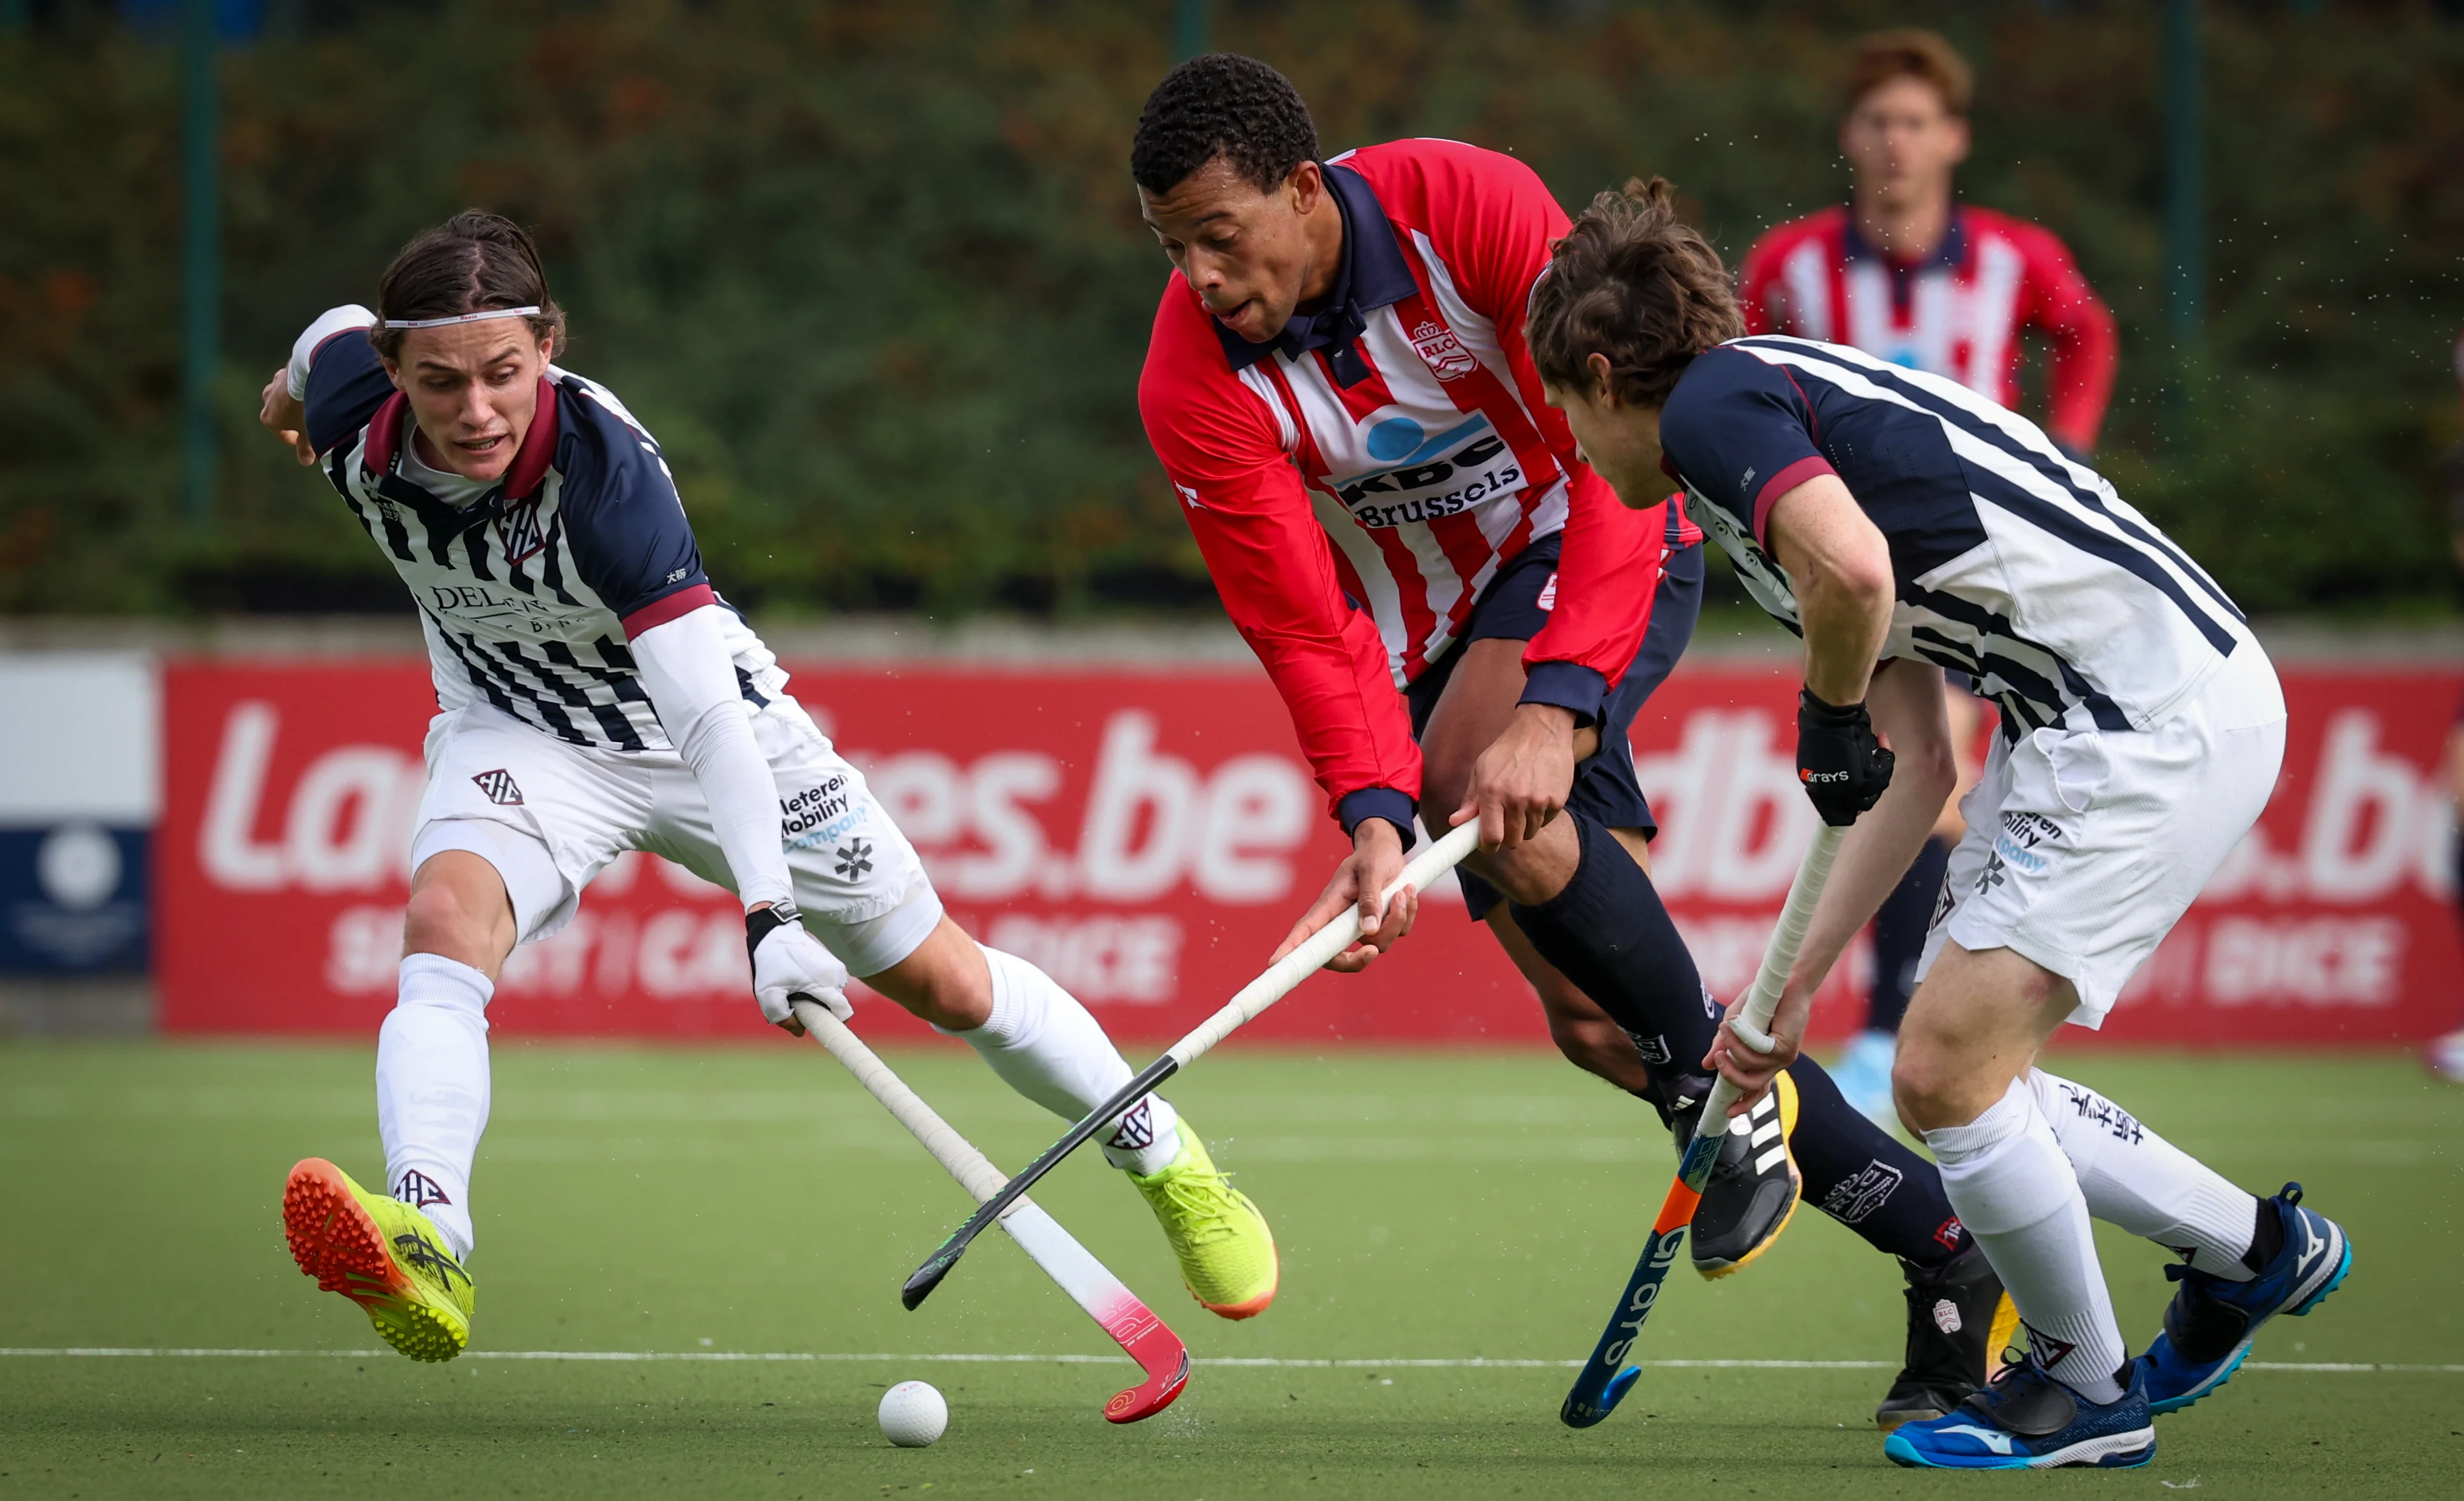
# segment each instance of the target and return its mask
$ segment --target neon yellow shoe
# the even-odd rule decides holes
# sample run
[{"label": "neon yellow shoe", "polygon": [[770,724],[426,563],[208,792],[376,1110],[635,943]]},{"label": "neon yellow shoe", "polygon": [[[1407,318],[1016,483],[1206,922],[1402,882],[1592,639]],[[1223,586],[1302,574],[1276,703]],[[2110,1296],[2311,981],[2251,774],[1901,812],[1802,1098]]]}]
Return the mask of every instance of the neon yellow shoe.
[{"label": "neon yellow shoe", "polygon": [[284,1189],[283,1211],[286,1235],[295,1262],[325,1291],[339,1292],[361,1306],[384,1340],[413,1360],[439,1362],[451,1359],[467,1346],[474,1303],[473,1284],[432,1222],[417,1207],[364,1190],[331,1161],[312,1157],[294,1167]]},{"label": "neon yellow shoe", "polygon": [[1185,1118],[1178,1125],[1181,1147],[1172,1163],[1152,1176],[1129,1175],[1157,1217],[1176,1254],[1185,1285],[1201,1306],[1225,1318],[1243,1320],[1265,1311],[1277,1294],[1280,1265],[1271,1232],[1262,1213],[1218,1168]]}]

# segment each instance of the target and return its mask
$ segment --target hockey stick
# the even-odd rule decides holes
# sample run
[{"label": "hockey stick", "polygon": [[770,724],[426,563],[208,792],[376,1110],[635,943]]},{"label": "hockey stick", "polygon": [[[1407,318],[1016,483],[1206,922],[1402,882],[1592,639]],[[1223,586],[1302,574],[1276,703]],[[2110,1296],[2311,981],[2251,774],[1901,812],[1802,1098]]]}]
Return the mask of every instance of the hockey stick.
[{"label": "hockey stick", "polygon": [[[1683,1247],[1691,1219],[1729,1127],[1728,1111],[1741,1093],[1723,1076],[1713,1082],[1703,1113],[1618,1306],[1561,1406],[1560,1419],[1568,1426],[1588,1427],[1607,1418],[1640,1375],[1640,1368],[1623,1363],[1656,1303],[1666,1275]],[[1770,1051],[1768,1030],[1845,829],[1827,826],[1819,828],[1791,886],[1744,1009],[1731,1025],[1739,1039],[1759,1051]]]},{"label": "hockey stick", "polygon": [[[1090,1137],[1242,1026],[1269,1007],[1360,938],[1359,916],[1356,904],[1324,926],[1236,994],[1224,1006],[1148,1066],[1100,1106],[1077,1122],[960,1226],[907,1280],[902,1290],[902,1303],[912,1311],[920,1305],[955,1267],[978,1236],[1009,1203]],[[1409,863],[1400,877],[1382,894],[1390,899],[1405,886],[1421,891],[1469,854],[1478,843],[1476,820],[1456,827]]]},{"label": "hockey stick", "polygon": [[[1116,1341],[1146,1373],[1145,1382],[1115,1394],[1105,1405],[1104,1418],[1114,1424],[1133,1423],[1161,1411],[1182,1392],[1191,1368],[1184,1343],[1133,1293],[1050,1216],[1029,1201],[1014,1196],[1001,1224],[1022,1249]],[[798,1021],[979,1202],[1001,1190],[1001,1172],[947,1123],[834,1015],[813,1001],[799,996],[791,1002]]]}]

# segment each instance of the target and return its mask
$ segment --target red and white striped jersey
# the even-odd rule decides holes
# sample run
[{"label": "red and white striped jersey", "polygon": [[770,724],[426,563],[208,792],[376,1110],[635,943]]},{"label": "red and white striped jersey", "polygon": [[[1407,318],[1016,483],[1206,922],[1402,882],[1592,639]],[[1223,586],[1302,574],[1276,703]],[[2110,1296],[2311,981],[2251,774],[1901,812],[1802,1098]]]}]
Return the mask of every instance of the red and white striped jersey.
[{"label": "red and white striped jersey", "polygon": [[2036,328],[2051,338],[2048,430],[2078,453],[2092,450],[2113,386],[2118,343],[2112,315],[2086,284],[2059,239],[2044,228],[1979,208],[1955,206],[1943,245],[1923,263],[1895,262],[1865,240],[1846,208],[1833,208],[1768,231],[1747,254],[1740,276],[1741,300],[1749,334],[1780,334],[1847,345],[1882,360],[1950,379],[2007,408],[2017,408],[2022,330]]},{"label": "red and white striped jersey", "polygon": [[1139,391],[1144,423],[1228,610],[1282,692],[1322,786],[1334,804],[1363,788],[1390,788],[1417,798],[1419,764],[1399,689],[1447,651],[1489,580],[1534,540],[1565,533],[1552,617],[1528,649],[1535,691],[1552,671],[1579,713],[1623,673],[1642,636],[1664,548],[1700,540],[1675,505],[1630,513],[1577,457],[1563,417],[1546,405],[1522,335],[1528,291],[1569,221],[1534,172],[1513,158],[1457,143],[1421,139],[1367,147],[1331,159],[1325,175],[1345,221],[1344,259],[1330,308],[1358,320],[1331,342],[1249,343],[1218,325],[1185,279],[1175,275],[1161,298]]}]

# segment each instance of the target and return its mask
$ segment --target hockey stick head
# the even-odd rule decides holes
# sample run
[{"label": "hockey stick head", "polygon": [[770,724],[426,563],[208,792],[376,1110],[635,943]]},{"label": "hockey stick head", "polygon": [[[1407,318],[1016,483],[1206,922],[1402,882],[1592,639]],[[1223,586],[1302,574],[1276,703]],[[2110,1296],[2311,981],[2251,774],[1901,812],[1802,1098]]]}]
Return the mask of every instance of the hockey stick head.
[{"label": "hockey stick head", "polygon": [[1169,1406],[1184,1389],[1190,1371],[1190,1357],[1180,1338],[1131,1294],[1134,1319],[1143,1319],[1143,1327],[1123,1329],[1108,1325],[1108,1329],[1139,1364],[1147,1378],[1142,1383],[1116,1393],[1105,1405],[1104,1416],[1108,1422],[1122,1425],[1148,1418]]},{"label": "hockey stick head", "polygon": [[1569,1427],[1583,1428],[1596,1424],[1610,1415],[1641,1375],[1639,1367],[1627,1365],[1611,1380],[1596,1397],[1587,1400],[1580,1388],[1570,1393],[1561,1406],[1561,1423]]},{"label": "hockey stick head", "polygon": [[912,1312],[917,1309],[942,1282],[963,1255],[974,1237],[968,1232],[973,1226],[972,1222],[950,1237],[935,1253],[907,1279],[902,1288],[901,1300],[905,1309]]}]

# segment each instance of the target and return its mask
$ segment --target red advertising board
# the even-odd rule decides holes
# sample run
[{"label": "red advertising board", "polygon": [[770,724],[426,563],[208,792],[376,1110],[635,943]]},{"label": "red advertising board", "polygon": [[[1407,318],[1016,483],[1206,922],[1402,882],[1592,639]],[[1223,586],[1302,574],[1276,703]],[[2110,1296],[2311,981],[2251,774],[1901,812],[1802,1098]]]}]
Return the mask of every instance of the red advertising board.
[{"label": "red advertising board", "polygon": [[[1253,669],[961,671],[925,664],[890,670],[797,669],[793,687],[918,847],[953,913],[981,939],[1036,960],[1081,996],[1118,1037],[1177,1036],[1254,974],[1341,852],[1277,699]],[[423,781],[419,743],[433,704],[424,662],[326,664],[176,662],[165,670],[165,810],[157,841],[157,960],[165,1026],[173,1030],[371,1034],[392,999],[410,828]],[[2107,1038],[2197,1044],[2386,1041],[2446,1029],[2464,966],[2448,903],[2449,806],[2437,770],[2455,688],[2453,673],[2286,671],[2294,721],[2285,776],[2264,819],[2108,1019]],[[1680,669],[1634,729],[1639,771],[1663,823],[1654,871],[1709,983],[1725,996],[1746,983],[1813,821],[1793,775],[1791,673],[1716,664]],[[764,1031],[747,990],[739,916],[726,894],[650,855],[627,855],[593,885],[569,929],[515,956],[491,1019],[510,1033],[760,1037]],[[1250,1038],[1547,1045],[1536,1004],[1486,935],[1441,896],[1403,945],[1361,977],[1320,976],[1245,1031]],[[1860,952],[1827,985],[1815,1035],[1838,1035],[1859,1018]],[[874,1034],[929,1035],[875,997],[858,1018]]]}]

